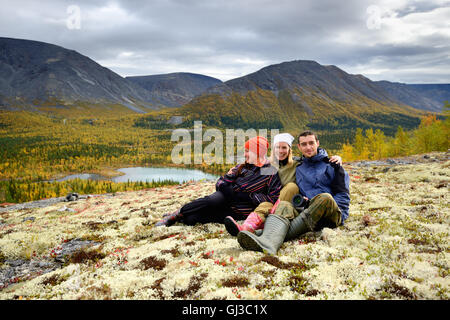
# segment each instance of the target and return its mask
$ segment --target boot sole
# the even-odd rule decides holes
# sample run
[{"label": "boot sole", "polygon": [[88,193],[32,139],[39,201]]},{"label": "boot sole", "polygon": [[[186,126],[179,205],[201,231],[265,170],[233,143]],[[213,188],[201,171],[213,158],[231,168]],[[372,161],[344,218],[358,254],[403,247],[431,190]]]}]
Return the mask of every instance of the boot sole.
[{"label": "boot sole", "polygon": [[253,238],[254,235],[250,233],[247,233],[247,231],[243,231],[238,233],[237,239],[242,248],[249,250],[263,252],[263,249]]},{"label": "boot sole", "polygon": [[226,217],[224,220],[224,224],[227,231],[233,236],[237,236],[240,231],[233,220],[233,219]]}]

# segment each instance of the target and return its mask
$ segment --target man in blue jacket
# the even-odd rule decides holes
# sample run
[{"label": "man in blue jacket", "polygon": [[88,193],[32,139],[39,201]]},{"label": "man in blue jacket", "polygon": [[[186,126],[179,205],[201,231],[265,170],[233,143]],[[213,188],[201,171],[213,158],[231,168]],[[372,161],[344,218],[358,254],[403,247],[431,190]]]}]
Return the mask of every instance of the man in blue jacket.
[{"label": "man in blue jacket", "polygon": [[343,167],[330,163],[326,151],[319,147],[319,141],[316,135],[310,131],[306,131],[299,135],[299,142],[298,146],[303,155],[303,163],[296,170],[296,181],[302,196],[310,200],[309,206],[305,211],[307,223],[309,222],[311,229],[317,230],[325,227],[336,227],[340,225],[348,218],[350,201],[349,190],[349,176]]},{"label": "man in blue jacket", "polygon": [[349,176],[342,166],[330,162],[326,151],[319,147],[319,141],[316,135],[310,131],[305,131],[298,137],[298,147],[302,153],[302,164],[296,167],[296,182],[300,191],[300,198],[307,200],[308,205],[305,209],[294,206],[293,202],[281,201],[273,214],[269,215],[266,219],[265,226],[262,234],[258,235],[243,231],[238,234],[238,241],[243,248],[256,251],[260,251],[275,254],[284,241],[295,238],[306,232],[319,230],[325,227],[334,228],[342,224],[348,218],[350,201],[349,190]]}]

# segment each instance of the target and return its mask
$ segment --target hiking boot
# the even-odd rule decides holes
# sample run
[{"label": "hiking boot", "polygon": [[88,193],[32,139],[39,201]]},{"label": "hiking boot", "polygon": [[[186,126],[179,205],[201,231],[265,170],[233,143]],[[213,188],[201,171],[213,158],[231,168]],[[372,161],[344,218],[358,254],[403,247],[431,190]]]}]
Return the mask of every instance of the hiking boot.
[{"label": "hiking boot", "polygon": [[256,229],[260,229],[263,227],[264,223],[257,213],[253,212],[251,212],[241,226],[230,216],[228,216],[224,219],[224,223],[227,231],[233,236],[237,236],[240,231],[250,231],[248,232],[254,233]]},{"label": "hiking boot", "polygon": [[160,221],[155,224],[155,227],[164,226],[170,226],[181,220],[183,216],[180,211],[180,209],[179,209],[174,212],[170,214],[166,214],[162,216],[165,217]]},{"label": "hiking boot", "polygon": [[283,243],[287,232],[289,227],[289,220],[281,216],[272,214],[266,218],[265,226],[262,235],[258,236],[250,232],[246,231],[242,231],[238,233],[237,239],[242,248],[249,250],[256,251],[264,252],[270,254],[275,255]]}]

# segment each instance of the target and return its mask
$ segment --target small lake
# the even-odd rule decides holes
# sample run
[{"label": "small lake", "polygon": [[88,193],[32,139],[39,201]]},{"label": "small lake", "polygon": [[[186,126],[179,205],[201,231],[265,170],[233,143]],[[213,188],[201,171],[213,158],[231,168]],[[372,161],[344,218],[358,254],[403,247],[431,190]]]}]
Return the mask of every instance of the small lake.
[{"label": "small lake", "polygon": [[172,180],[181,183],[193,180],[196,181],[205,179],[206,180],[217,180],[219,176],[203,172],[203,171],[195,169],[173,168],[138,167],[133,167],[129,168],[123,168],[116,170],[125,174],[123,175],[111,178],[107,178],[97,174],[86,174],[88,173],[70,175],[54,181],[62,181],[79,178],[80,179],[103,180],[110,180],[114,182],[128,182],[126,181],[136,182],[140,181],[144,182],[149,181],[147,182],[162,180]]}]

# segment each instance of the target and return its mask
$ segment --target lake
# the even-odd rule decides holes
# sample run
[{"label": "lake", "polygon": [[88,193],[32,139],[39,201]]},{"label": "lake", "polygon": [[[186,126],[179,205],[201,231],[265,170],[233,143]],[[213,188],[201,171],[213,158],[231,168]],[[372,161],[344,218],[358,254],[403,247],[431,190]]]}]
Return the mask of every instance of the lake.
[{"label": "lake", "polygon": [[125,182],[129,181],[136,182],[140,181],[145,182],[145,181],[172,180],[181,183],[192,180],[196,181],[204,179],[207,180],[217,180],[219,176],[203,172],[203,171],[195,169],[173,168],[167,168],[163,167],[159,168],[151,167],[132,167],[130,168],[123,168],[116,170],[125,174],[123,175],[111,178],[107,178],[97,174],[86,174],[88,173],[70,175],[54,181],[62,181],[79,178],[80,179],[103,180],[110,180],[114,182]]}]

